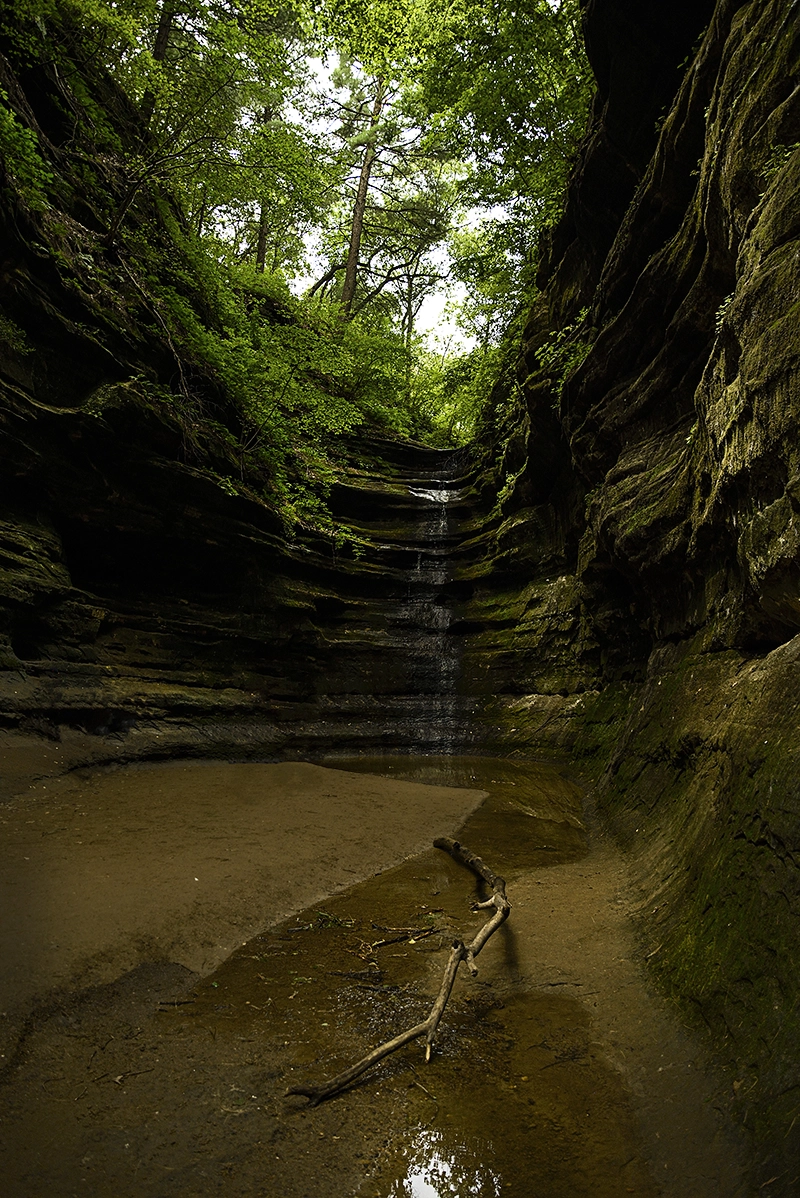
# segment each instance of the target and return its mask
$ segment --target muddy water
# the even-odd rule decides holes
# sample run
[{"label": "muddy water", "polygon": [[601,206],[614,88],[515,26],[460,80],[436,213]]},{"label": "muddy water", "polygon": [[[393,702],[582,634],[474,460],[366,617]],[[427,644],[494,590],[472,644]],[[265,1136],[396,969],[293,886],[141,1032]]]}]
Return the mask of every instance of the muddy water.
[{"label": "muddy water", "polygon": [[[461,976],[447,1013],[437,1056],[428,1067],[421,1063],[421,1050],[407,1050],[414,1072],[415,1115],[407,1129],[395,1138],[361,1192],[379,1198],[493,1198],[505,1193],[548,1198],[634,1194],[642,1198],[658,1193],[641,1154],[635,1120],[621,1079],[592,1042],[586,1010],[576,999],[557,993],[532,993],[520,975],[515,950],[518,917],[513,914],[484,952],[477,980]],[[416,760],[349,760],[341,765],[416,781],[487,789],[491,797],[465,824],[459,837],[506,877],[513,904],[515,877],[524,871],[579,860],[587,852],[579,792],[552,767],[499,760],[424,758]],[[436,903],[438,939],[381,959],[381,968],[412,993],[427,995],[417,1010],[429,1008],[452,932],[473,935],[484,917],[469,913],[469,902],[484,895],[480,882],[436,852],[361,886],[345,905],[361,919],[366,919],[381,885],[381,906],[408,912],[417,904],[416,917]],[[431,888],[426,904],[419,905],[420,889]]]},{"label": "muddy water", "polygon": [[640,984],[616,916],[617,866],[587,846],[578,790],[553,767],[502,761],[427,758],[339,762],[346,769],[488,790],[490,798],[469,819],[459,837],[506,877],[513,914],[479,956],[479,977],[460,976],[444,1017],[433,1061],[425,1065],[421,1046],[409,1045],[342,1095],[316,1108],[284,1094],[288,1085],[331,1076],[428,1013],[454,933],[469,937],[483,920],[469,909],[480,889],[474,876],[432,848],[249,940],[204,979],[165,963],[139,968],[115,984],[69,997],[34,1016],[16,1058],[5,1067],[0,1144],[8,1198],[87,1194],[102,1198],[191,1198],[217,1193],[227,1198],[483,1198],[519,1194],[532,1198],[616,1198],[620,1195],[728,1198],[741,1194],[699,1078],[696,1061]]},{"label": "muddy water", "polygon": [[[386,1084],[403,1098],[383,1145],[356,1191],[376,1198],[490,1198],[507,1193],[554,1198],[638,1196],[644,1198],[657,1193],[639,1148],[636,1125],[622,1081],[592,1042],[585,1007],[562,992],[530,993],[516,966],[514,914],[482,954],[478,979],[460,978],[447,1010],[433,1062],[425,1065],[421,1047],[412,1045],[353,1088],[384,1109]],[[345,892],[247,945],[197,990],[191,1014],[219,1038],[257,1036],[265,1013],[286,1032],[291,1053],[288,1081],[316,1080],[339,1071],[370,1048],[428,1014],[453,934],[472,936],[486,916],[471,913],[470,902],[483,895],[477,880],[443,853],[432,850]],[[348,770],[383,771],[409,780],[490,789],[490,798],[467,822],[460,837],[507,877],[513,903],[514,879],[523,870],[579,860],[586,851],[578,791],[552,768],[510,762],[428,760],[341,762]],[[287,1110],[299,1114],[307,1108],[304,1099],[288,1099]],[[332,1100],[331,1109],[352,1102],[352,1093]]]},{"label": "muddy water", "polygon": [[[437,835],[454,831],[485,796],[482,791],[417,785],[328,769],[301,761],[268,764],[177,761],[86,771],[41,780],[0,809],[0,1048],[2,1062],[27,1011],[56,988],[74,990],[113,979],[145,960],[168,960],[207,974],[249,936],[319,899],[423,849]],[[0,774],[6,760],[0,751]]]}]

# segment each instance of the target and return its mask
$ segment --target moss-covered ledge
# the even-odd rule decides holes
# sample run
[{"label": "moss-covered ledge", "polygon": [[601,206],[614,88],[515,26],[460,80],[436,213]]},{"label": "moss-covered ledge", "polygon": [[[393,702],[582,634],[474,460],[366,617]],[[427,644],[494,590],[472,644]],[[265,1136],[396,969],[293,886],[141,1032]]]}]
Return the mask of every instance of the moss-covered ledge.
[{"label": "moss-covered ledge", "polygon": [[754,1137],[762,1162],[755,1180],[762,1185],[782,1160],[784,1167],[800,1160],[800,1009],[800,958],[800,804],[798,798],[800,711],[797,694],[800,635],[766,655],[749,656],[737,651],[707,652],[700,637],[684,645],[660,647],[651,657],[646,681],[636,695],[609,764],[594,789],[598,808],[631,855],[642,896],[639,922],[644,956],[662,987],[672,995],[686,1013],[710,1032],[720,1061],[730,1075],[732,1103]]}]

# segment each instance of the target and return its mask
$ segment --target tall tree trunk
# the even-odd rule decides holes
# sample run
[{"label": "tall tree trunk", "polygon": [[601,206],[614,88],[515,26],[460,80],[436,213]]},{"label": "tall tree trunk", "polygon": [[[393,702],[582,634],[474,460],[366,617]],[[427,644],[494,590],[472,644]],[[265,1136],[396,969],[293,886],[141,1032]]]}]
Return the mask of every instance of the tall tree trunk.
[{"label": "tall tree trunk", "polygon": [[[370,178],[376,154],[374,135],[367,142],[362,163],[357,193],[354,206],[345,276],[341,298],[341,309],[345,317],[349,316],[355,293],[359,256]],[[382,80],[376,80],[377,88],[368,131],[372,135],[378,124],[386,95],[386,89]]]},{"label": "tall tree trunk", "polygon": [[199,238],[202,234],[205,220],[207,197],[207,185],[205,181],[202,186],[201,195],[201,200],[197,214],[196,233]]},{"label": "tall tree trunk", "polygon": [[[268,207],[266,200],[262,199],[260,203],[258,233],[256,249],[256,270],[260,273],[265,273],[268,234],[269,230]],[[275,118],[275,109],[266,106],[261,112],[260,117],[261,125],[264,127]]]},{"label": "tall tree trunk", "polygon": [[410,271],[407,279],[406,300],[405,329],[406,371],[406,391],[409,402],[411,401],[412,391],[412,352],[414,319],[413,292],[414,276]]},{"label": "tall tree trunk", "polygon": [[265,270],[267,243],[268,224],[267,211],[267,206],[263,200],[260,206],[257,246],[256,249],[256,271],[263,274]]},{"label": "tall tree trunk", "polygon": [[[177,0],[162,0],[152,57],[157,62],[163,62],[166,56],[170,37],[177,12]],[[155,93],[148,87],[142,100],[141,113],[145,125],[149,125],[155,108]]]}]

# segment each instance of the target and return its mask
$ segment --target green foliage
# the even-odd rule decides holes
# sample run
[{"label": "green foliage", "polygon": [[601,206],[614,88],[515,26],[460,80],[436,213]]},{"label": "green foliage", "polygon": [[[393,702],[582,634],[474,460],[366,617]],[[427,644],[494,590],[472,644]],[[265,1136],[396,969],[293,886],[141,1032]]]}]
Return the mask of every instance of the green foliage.
[{"label": "green foliage", "polygon": [[224,289],[218,311],[223,327],[213,329],[203,323],[181,292],[158,284],[152,289],[168,321],[173,338],[184,355],[211,368],[243,416],[242,448],[250,451],[287,450],[294,440],[319,441],[348,432],[364,421],[364,413],[347,393],[354,362],[341,342],[341,330],[332,313],[295,304],[288,320],[279,323],[259,313],[253,303],[254,295],[238,278],[236,289]]},{"label": "green foliage", "polygon": [[773,147],[761,173],[764,179],[770,181],[782,170],[784,166],[800,147],[800,141],[789,145],[777,144]]},{"label": "green foliage", "polygon": [[414,399],[420,413],[424,415],[435,431],[433,441],[443,445],[468,443],[474,434],[477,417],[485,397],[485,378],[492,378],[494,354],[478,350],[458,355],[442,356],[421,349],[417,362]]},{"label": "green foliage", "polygon": [[442,6],[439,0],[425,0],[418,9],[417,24],[424,32],[426,53],[416,69],[420,100],[476,164],[471,189],[492,203],[517,198],[542,205],[550,218],[559,212],[566,173],[584,127],[592,83],[580,35],[580,11],[576,0],[564,0],[556,6],[545,0],[519,0],[514,5],[498,6],[490,0],[466,0]]},{"label": "green foliage", "polygon": [[22,356],[31,354],[34,350],[24,332],[14,321],[0,314],[0,342],[6,345],[15,353]]},{"label": "green foliage", "polygon": [[34,211],[43,211],[48,207],[47,189],[53,180],[53,175],[42,156],[36,134],[29,128],[24,127],[10,107],[8,94],[0,87],[0,157],[7,180],[11,183],[25,206]]},{"label": "green foliage", "polygon": [[[148,324],[176,362],[171,392],[162,380],[147,402],[171,413],[194,454],[213,443],[208,476],[231,497],[248,488],[269,496],[288,520],[333,529],[324,507],[342,440],[363,426],[443,444],[462,444],[500,413],[512,392],[515,339],[532,291],[538,233],[558,213],[569,164],[584,122],[590,80],[578,31],[578,0],[523,0],[509,9],[484,0],[280,0],[21,0],[13,20],[0,13],[0,35],[13,63],[57,72],[61,94],[56,106],[71,130],[67,150],[57,149],[28,124],[24,109],[0,93],[0,148],[6,173],[28,213],[38,214],[41,240],[62,278],[113,321]],[[417,333],[422,304],[448,276],[466,289],[456,317],[473,347],[456,353],[434,352]],[[355,197],[367,155],[370,159],[352,303],[341,303],[344,266],[355,223]],[[544,350],[543,364],[565,378],[584,346],[565,329]],[[25,353],[22,332],[6,320],[0,338]],[[312,62],[325,53],[338,55],[339,67],[326,76]],[[299,297],[299,278],[318,277]],[[86,200],[92,208],[91,232],[84,222]]]},{"label": "green foliage", "polygon": [[37,59],[41,52],[42,45],[46,34],[46,24],[57,12],[57,0],[17,0],[13,3],[0,7],[0,39],[11,49],[15,63],[27,64]]},{"label": "green foliage", "polygon": [[463,331],[485,348],[497,344],[526,305],[533,289],[528,230],[517,222],[495,216],[487,218],[475,226],[452,231],[449,244],[452,261],[452,276],[465,285],[466,294],[457,311],[458,322]]},{"label": "green foliage", "polygon": [[370,75],[386,79],[398,76],[407,63],[416,41],[413,20],[416,5],[413,0],[328,0],[318,9],[321,26],[332,42],[350,59],[358,60]]},{"label": "green foliage", "polygon": [[542,369],[551,376],[555,384],[556,399],[560,398],[560,394],[567,379],[582,363],[590,350],[592,341],[578,335],[584,328],[589,309],[583,308],[579,312],[575,321],[559,330],[552,332],[544,344],[537,349],[536,354]]},{"label": "green foliage", "polygon": [[734,297],[735,292],[732,292],[722,301],[715,315],[715,329],[718,334],[723,326],[728,309]]},{"label": "green foliage", "polygon": [[[290,518],[325,524],[323,502],[333,476],[330,463],[337,439],[367,423],[410,436],[418,430],[402,402],[406,376],[398,336],[385,326],[370,324],[365,317],[342,323],[337,302],[318,297],[294,298],[279,274],[257,272],[250,264],[223,270],[193,241],[193,281],[206,277],[206,302],[213,306],[214,320],[202,319],[177,277],[169,281],[154,274],[141,281],[153,308],[169,331],[171,343],[186,364],[217,380],[240,415],[240,432],[233,444],[244,474],[246,462],[261,464],[270,472],[272,494],[278,498]],[[141,270],[152,257],[153,248],[140,241],[135,247]]]}]

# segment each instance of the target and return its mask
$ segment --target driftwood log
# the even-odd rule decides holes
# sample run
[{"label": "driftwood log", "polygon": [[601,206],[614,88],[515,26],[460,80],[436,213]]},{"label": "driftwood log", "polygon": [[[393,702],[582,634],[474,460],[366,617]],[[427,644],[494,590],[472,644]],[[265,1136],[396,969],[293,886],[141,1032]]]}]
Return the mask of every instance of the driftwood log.
[{"label": "driftwood log", "polygon": [[505,892],[505,880],[494,873],[481,859],[458,842],[448,838],[436,838],[434,846],[447,852],[483,880],[492,890],[491,897],[485,901],[473,904],[472,910],[492,909],[492,914],[469,944],[460,939],[454,939],[437,997],[427,1018],[374,1049],[354,1065],[333,1078],[316,1086],[296,1085],[286,1090],[286,1095],[300,1095],[309,1098],[312,1106],[341,1091],[362,1074],[389,1055],[423,1034],[426,1038],[425,1060],[429,1062],[436,1033],[454,984],[459,965],[463,960],[473,977],[478,971],[474,961],[489,939],[508,917],[511,908]]}]

